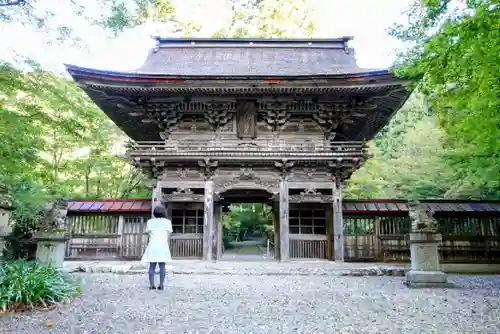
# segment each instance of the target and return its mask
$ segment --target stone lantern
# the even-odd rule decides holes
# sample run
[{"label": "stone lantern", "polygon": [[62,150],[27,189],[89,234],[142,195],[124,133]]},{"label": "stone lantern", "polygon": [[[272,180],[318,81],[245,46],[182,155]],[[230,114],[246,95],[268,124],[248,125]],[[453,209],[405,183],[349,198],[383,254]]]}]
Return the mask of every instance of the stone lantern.
[{"label": "stone lantern", "polygon": [[38,231],[34,234],[33,239],[37,241],[37,245],[36,258],[38,262],[44,265],[50,265],[57,268],[61,268],[65,257],[65,247],[66,243],[69,238],[68,232],[66,227],[67,201],[62,199],[46,205],[45,210],[45,215],[40,226]]},{"label": "stone lantern", "polygon": [[409,214],[411,222],[411,229],[407,237],[407,241],[410,247],[411,259],[411,269],[406,275],[406,285],[410,287],[453,287],[452,283],[448,282],[446,274],[441,271],[439,258],[438,247],[443,237],[439,232],[437,220],[433,216],[433,212],[428,210],[418,201],[409,201]]}]

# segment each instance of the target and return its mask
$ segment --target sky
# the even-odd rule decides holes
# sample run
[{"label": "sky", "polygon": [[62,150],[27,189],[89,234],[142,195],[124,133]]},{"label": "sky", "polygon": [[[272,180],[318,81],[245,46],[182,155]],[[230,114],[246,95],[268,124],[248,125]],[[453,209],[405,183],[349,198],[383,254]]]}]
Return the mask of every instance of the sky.
[{"label": "sky", "polygon": [[[38,31],[35,28],[18,23],[0,24],[0,59],[11,60],[18,54],[34,59],[47,69],[59,73],[65,73],[63,63],[102,69],[121,71],[131,71],[141,66],[149,50],[155,45],[150,36],[156,34],[167,35],[168,28],[149,23],[123,32],[116,38],[102,29],[90,24],[88,20],[74,13],[66,0],[41,0],[41,6],[50,4],[50,8],[55,14],[51,21],[51,25],[66,24],[71,26],[84,42],[85,47],[79,46],[48,44],[46,33]],[[322,38],[345,36],[355,36],[352,45],[356,50],[358,66],[369,68],[388,68],[394,60],[394,50],[402,46],[387,34],[387,29],[395,22],[403,22],[405,18],[401,13],[409,6],[410,0],[308,0],[314,5],[313,17],[314,23]],[[182,21],[192,20],[202,25],[202,29],[197,37],[209,37],[216,31],[228,25],[231,15],[231,9],[225,0],[174,0],[177,10],[177,17]],[[103,13],[95,0],[85,0],[86,13],[96,17]]]}]

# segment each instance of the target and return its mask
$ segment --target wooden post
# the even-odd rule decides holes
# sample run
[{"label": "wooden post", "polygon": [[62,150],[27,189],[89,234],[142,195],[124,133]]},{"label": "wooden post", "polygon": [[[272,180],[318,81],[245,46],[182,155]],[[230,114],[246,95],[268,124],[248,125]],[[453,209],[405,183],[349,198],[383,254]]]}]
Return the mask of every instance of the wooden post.
[{"label": "wooden post", "polygon": [[344,261],[344,239],[343,222],[342,203],[342,199],[341,184],[336,179],[333,183],[333,216],[334,248],[334,255],[335,261]]},{"label": "wooden post", "polygon": [[333,249],[333,215],[332,217],[333,211],[328,208],[327,206],[326,211],[326,224],[327,244],[327,258],[329,261],[333,261],[334,252]]},{"label": "wooden post", "polygon": [[218,210],[219,214],[219,218],[217,222],[217,260],[222,260],[223,250],[223,230],[224,230],[222,222],[222,206],[219,206]]},{"label": "wooden post", "polygon": [[375,219],[374,226],[374,254],[375,252],[374,257],[379,260],[382,260],[381,248],[380,233],[380,220],[381,220],[379,216],[378,215]]},{"label": "wooden post", "polygon": [[122,258],[124,254],[123,249],[123,244],[124,244],[123,240],[124,220],[124,216],[122,215],[121,214],[118,218],[118,231],[117,231],[119,236],[118,237],[117,243],[118,249],[117,256],[121,258]]},{"label": "wooden post", "polygon": [[152,192],[152,198],[151,213],[151,217],[153,217],[153,212],[155,207],[161,203],[161,186],[160,184],[156,179],[154,185]]},{"label": "wooden post", "polygon": [[280,228],[279,207],[279,203],[275,201],[273,209],[274,222],[274,259],[276,260],[280,260]]},{"label": "wooden post", "polygon": [[221,218],[222,220],[221,211],[221,205],[219,204],[214,204],[214,227],[212,247],[213,247],[212,259],[214,260],[218,260],[220,255],[222,255],[220,250],[219,252],[220,245],[219,238],[219,231],[222,229],[221,224]]},{"label": "wooden post", "polygon": [[[71,256],[72,231],[72,229],[73,219],[69,215],[66,219],[67,224],[66,225],[66,231],[68,235],[68,239],[66,242],[65,258],[67,258]],[[6,228],[4,227],[6,226],[2,227],[0,222],[0,259],[2,256],[3,243],[3,239],[6,231],[1,230]],[[7,217],[0,217],[1,221],[1,218],[8,219]],[[0,216],[2,216],[1,208],[0,211]],[[7,216],[4,212],[3,215]]]},{"label": "wooden post", "polygon": [[284,177],[280,183],[280,201],[279,206],[280,228],[280,261],[289,261],[289,202],[288,181]]},{"label": "wooden post", "polygon": [[211,180],[205,180],[204,209],[204,219],[203,242],[203,260],[209,261],[213,259],[213,252],[214,228],[214,207],[213,194],[214,196],[213,181]]}]

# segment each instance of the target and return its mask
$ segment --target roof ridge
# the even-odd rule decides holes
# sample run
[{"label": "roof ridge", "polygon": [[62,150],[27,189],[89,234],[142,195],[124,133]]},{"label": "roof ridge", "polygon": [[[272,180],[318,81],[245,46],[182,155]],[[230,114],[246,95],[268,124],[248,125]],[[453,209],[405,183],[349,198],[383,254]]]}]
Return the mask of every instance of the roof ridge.
[{"label": "roof ridge", "polygon": [[289,44],[304,43],[319,43],[323,44],[336,43],[347,43],[355,38],[352,36],[343,36],[332,38],[260,38],[256,37],[242,38],[222,38],[200,37],[167,37],[157,35],[153,35],[151,38],[161,43],[167,43],[171,42],[181,44],[189,44],[198,42],[209,43],[251,43],[249,42],[258,43]]}]

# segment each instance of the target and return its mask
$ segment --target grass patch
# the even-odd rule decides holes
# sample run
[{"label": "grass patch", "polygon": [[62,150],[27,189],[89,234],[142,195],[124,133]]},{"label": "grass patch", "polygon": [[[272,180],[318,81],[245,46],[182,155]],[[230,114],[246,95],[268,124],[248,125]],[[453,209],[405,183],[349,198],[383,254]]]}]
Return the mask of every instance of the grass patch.
[{"label": "grass patch", "polygon": [[38,309],[50,309],[54,307],[59,303],[67,302],[80,293],[80,289],[74,280],[68,275],[50,266],[43,266],[31,261],[18,260],[5,262],[0,263],[0,314],[13,311],[26,311]]}]

